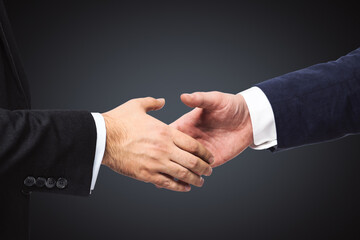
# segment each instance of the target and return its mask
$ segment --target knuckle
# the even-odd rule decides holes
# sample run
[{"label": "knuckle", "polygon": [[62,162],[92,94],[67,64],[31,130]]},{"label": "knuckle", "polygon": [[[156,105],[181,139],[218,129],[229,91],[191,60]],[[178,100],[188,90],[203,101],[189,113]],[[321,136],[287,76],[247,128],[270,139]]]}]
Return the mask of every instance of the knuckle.
[{"label": "knuckle", "polygon": [[190,144],[191,151],[195,153],[198,153],[200,151],[200,147],[199,144],[198,144],[194,142],[191,143],[193,144]]},{"label": "knuckle", "polygon": [[133,103],[134,101],[134,99],[129,99],[131,100],[126,101],[126,103]]},{"label": "knuckle", "polygon": [[185,187],[181,186],[177,186],[179,185],[175,186],[173,190],[176,191],[182,192],[185,191]]},{"label": "knuckle", "polygon": [[141,103],[139,98],[133,98],[135,99],[131,99],[126,102],[128,104],[134,107],[138,107],[142,104]]},{"label": "knuckle", "polygon": [[151,174],[149,173],[149,169],[146,167],[142,167],[144,168],[140,169],[139,173],[139,177],[142,179],[143,179],[144,182],[149,182],[150,180]]},{"label": "knuckle", "polygon": [[168,188],[171,187],[171,181],[167,179],[162,181],[162,185],[164,188]]},{"label": "knuckle", "polygon": [[157,142],[153,144],[152,148],[148,150],[148,154],[154,161],[159,162],[164,162],[167,160],[170,153],[170,149],[168,145],[164,143],[160,142]]},{"label": "knuckle", "polygon": [[163,187],[162,180],[158,178],[154,178],[152,182],[154,184],[158,186]]},{"label": "knuckle", "polygon": [[162,188],[167,188],[171,187],[171,183],[170,179],[167,179],[157,178],[152,181],[153,184]]},{"label": "knuckle", "polygon": [[198,159],[193,157],[194,158],[190,158],[188,161],[189,163],[189,167],[193,169],[195,169],[199,167],[199,163]]},{"label": "knuckle", "polygon": [[217,91],[212,91],[208,93],[215,95],[213,96],[218,97],[219,97],[223,94],[221,92]]},{"label": "knuckle", "polygon": [[154,183],[152,184],[157,188],[162,188],[162,187]]},{"label": "knuckle", "polygon": [[129,103],[134,103],[132,104],[137,103],[139,102],[139,99],[137,98],[133,98],[135,99],[131,99],[126,102]]},{"label": "knuckle", "polygon": [[150,182],[156,186],[159,187],[161,187],[160,182],[155,178],[153,178]]},{"label": "knuckle", "polygon": [[155,100],[153,97],[148,96],[143,99],[151,101]]},{"label": "knuckle", "polygon": [[166,137],[166,138],[170,136],[170,131],[168,126],[166,125],[164,126],[158,128],[160,129],[157,129],[157,133],[161,136],[159,137]]},{"label": "knuckle", "polygon": [[148,96],[149,97],[145,97],[144,99],[147,103],[148,102],[152,104],[155,104],[156,103],[156,99],[152,97]]},{"label": "knuckle", "polygon": [[188,177],[189,173],[190,172],[186,169],[181,169],[178,171],[178,175],[179,179],[186,179]]}]

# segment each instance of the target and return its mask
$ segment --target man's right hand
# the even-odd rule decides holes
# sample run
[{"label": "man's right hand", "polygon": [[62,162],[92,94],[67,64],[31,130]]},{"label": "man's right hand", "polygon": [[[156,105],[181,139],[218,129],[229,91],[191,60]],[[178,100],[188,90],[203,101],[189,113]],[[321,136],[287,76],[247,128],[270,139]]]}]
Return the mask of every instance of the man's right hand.
[{"label": "man's right hand", "polygon": [[212,172],[210,165],[214,160],[212,154],[201,144],[191,137],[171,127],[147,114],[148,111],[157,110],[161,109],[165,103],[165,99],[156,99],[148,97],[131,100],[108,112],[102,114],[106,124],[106,148],[102,164],[121,174],[146,182],[150,182],[159,187],[177,191],[185,192],[191,189],[190,184],[200,187],[204,184],[204,180],[201,175],[209,176]]},{"label": "man's right hand", "polygon": [[211,167],[216,167],[227,162],[235,157],[253,143],[253,129],[249,110],[244,97],[240,94],[235,95],[214,91],[216,92],[198,92],[190,94],[182,94],[181,99],[187,106],[195,108],[169,125],[195,138],[210,150],[214,156],[214,162]]}]

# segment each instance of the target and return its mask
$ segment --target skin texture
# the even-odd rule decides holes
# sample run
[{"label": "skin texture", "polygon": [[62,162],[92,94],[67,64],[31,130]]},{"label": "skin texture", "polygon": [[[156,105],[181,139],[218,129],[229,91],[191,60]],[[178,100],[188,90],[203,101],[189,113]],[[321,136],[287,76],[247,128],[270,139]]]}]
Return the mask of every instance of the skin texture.
[{"label": "skin texture", "polygon": [[189,184],[199,187],[203,186],[204,180],[201,175],[209,176],[212,172],[212,167],[208,164],[213,161],[213,156],[204,146],[194,139],[183,133],[169,126],[147,114],[148,111],[159,110],[165,105],[165,99],[143,98],[133,99],[108,112],[102,114],[105,121],[107,134],[106,141],[106,148],[102,164],[107,166],[116,172],[141,181],[152,183],[158,187],[181,192],[190,191],[191,188]]},{"label": "skin texture", "polygon": [[192,94],[181,94],[181,101],[189,107],[196,108],[181,117],[170,125],[194,138],[204,145],[214,156],[214,162],[211,167],[215,167],[221,165],[234,158],[253,143],[253,134],[250,116],[248,108],[244,99],[240,94],[236,95],[218,92],[196,92]]}]

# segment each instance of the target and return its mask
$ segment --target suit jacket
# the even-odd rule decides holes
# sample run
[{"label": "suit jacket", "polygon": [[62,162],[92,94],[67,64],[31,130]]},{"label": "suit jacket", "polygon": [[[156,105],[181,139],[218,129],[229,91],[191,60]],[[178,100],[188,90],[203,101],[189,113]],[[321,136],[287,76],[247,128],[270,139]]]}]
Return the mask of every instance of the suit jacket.
[{"label": "suit jacket", "polygon": [[23,69],[22,69],[2,0],[0,0],[0,236],[1,240],[12,239],[28,239],[28,219],[30,192],[35,191],[41,191],[81,195],[89,195],[96,142],[96,126],[90,113],[85,111],[30,111],[30,93]]},{"label": "suit jacket", "polygon": [[360,133],[360,47],[335,61],[319,64],[274,78],[261,83],[257,85],[265,94],[270,102],[274,113],[277,134],[278,150],[339,138],[351,134]]}]

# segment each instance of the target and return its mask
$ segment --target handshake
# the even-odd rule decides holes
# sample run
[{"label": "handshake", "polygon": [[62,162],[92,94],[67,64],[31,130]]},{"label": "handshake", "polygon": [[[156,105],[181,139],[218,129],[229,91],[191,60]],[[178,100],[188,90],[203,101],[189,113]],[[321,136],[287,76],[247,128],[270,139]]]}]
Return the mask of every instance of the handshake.
[{"label": "handshake", "polygon": [[201,175],[210,176],[212,172],[212,168],[221,165],[235,157],[253,143],[252,125],[248,108],[242,95],[236,95],[217,92],[197,92],[192,94],[182,94],[181,99],[183,103],[194,109],[169,125],[162,122],[147,114],[147,112],[161,109],[165,103],[165,99],[143,98],[133,99],[108,112],[101,114],[104,118],[106,127],[106,146],[102,164],[121,174],[146,182],[152,183],[159,188],[164,188],[175,191],[186,192],[191,190],[191,185],[200,187],[205,183]]}]

